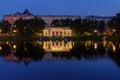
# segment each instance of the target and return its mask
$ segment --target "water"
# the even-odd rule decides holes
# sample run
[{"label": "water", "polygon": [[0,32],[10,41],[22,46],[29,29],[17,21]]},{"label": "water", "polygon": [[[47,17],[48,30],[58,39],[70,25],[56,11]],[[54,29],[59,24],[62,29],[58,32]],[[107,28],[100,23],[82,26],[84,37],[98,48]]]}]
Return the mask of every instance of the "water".
[{"label": "water", "polygon": [[72,42],[72,41],[67,42],[59,41],[50,41],[42,42],[38,41],[30,42],[10,42],[6,41],[8,42],[0,42],[0,79],[3,80],[120,80],[120,42],[114,42],[100,41],[102,42],[94,41],[76,41]]}]

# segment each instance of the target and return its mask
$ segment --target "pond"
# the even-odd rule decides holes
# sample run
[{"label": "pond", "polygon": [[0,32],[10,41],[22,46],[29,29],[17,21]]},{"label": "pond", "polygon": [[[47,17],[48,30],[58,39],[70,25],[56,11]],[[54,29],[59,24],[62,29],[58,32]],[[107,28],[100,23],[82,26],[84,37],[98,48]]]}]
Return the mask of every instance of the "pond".
[{"label": "pond", "polygon": [[0,79],[3,80],[120,80],[120,42],[102,41],[71,41],[67,42],[61,41],[47,41],[43,42],[37,41],[29,42],[31,41],[23,42],[11,42],[7,41],[5,42],[0,42]]}]

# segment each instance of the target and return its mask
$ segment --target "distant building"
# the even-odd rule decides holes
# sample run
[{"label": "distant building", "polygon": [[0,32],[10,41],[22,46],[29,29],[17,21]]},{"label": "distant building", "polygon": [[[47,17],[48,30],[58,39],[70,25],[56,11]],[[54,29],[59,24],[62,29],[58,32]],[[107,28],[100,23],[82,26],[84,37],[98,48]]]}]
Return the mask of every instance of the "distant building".
[{"label": "distant building", "polygon": [[7,21],[12,25],[14,25],[14,23],[15,21],[20,19],[21,17],[24,21],[24,19],[30,19],[34,18],[33,14],[31,13],[26,9],[23,13],[17,12],[14,14],[9,14],[4,16],[4,20]]},{"label": "distant building", "polygon": [[4,20],[9,22],[10,24],[14,25],[14,23],[15,21],[21,19],[19,18],[26,19],[31,19],[36,18],[34,17],[40,18],[44,20],[46,24],[46,26],[51,26],[52,21],[56,19],[60,20],[61,19],[65,19],[69,18],[73,20],[81,17],[80,16],[76,16],[62,15],[58,16],[60,15],[45,15],[47,16],[39,15],[34,15],[31,13],[26,9],[23,13],[17,12],[14,14],[9,14],[4,16]]},{"label": "distant building", "polygon": [[96,16],[93,15],[85,17],[88,19],[100,21],[103,20],[107,25],[107,23],[112,17],[100,16]]},{"label": "distant building", "polygon": [[39,15],[36,17],[43,19],[45,21],[46,25],[47,26],[51,26],[52,21],[58,19],[58,20],[62,19],[66,19],[69,18],[73,20],[80,18],[82,18],[80,16],[76,16],[66,15],[49,15],[45,16],[41,15]]}]

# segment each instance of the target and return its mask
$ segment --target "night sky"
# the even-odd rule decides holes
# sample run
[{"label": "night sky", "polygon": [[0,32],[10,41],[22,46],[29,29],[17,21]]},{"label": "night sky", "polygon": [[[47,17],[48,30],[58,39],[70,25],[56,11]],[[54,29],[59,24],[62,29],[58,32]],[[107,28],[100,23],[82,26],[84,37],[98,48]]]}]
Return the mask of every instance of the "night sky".
[{"label": "night sky", "polygon": [[17,12],[18,11],[22,12],[24,9],[28,9],[33,13],[37,15],[78,15],[82,16],[91,15],[110,16],[112,16],[116,14],[114,13],[120,12],[120,0],[0,0],[0,19],[2,18],[4,14],[8,14]]}]

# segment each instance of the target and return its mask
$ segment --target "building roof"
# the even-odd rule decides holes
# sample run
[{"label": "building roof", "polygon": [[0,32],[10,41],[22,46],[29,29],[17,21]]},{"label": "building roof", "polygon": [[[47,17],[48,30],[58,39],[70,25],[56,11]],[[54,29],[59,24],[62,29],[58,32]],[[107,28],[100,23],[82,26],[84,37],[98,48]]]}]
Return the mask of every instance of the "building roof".
[{"label": "building roof", "polygon": [[46,27],[45,30],[57,29],[59,29],[70,30],[70,28],[68,27]]},{"label": "building roof", "polygon": [[14,14],[10,14],[4,16],[33,16],[32,12],[31,14],[30,11],[27,9],[26,9],[22,12],[24,13],[17,12]]}]

